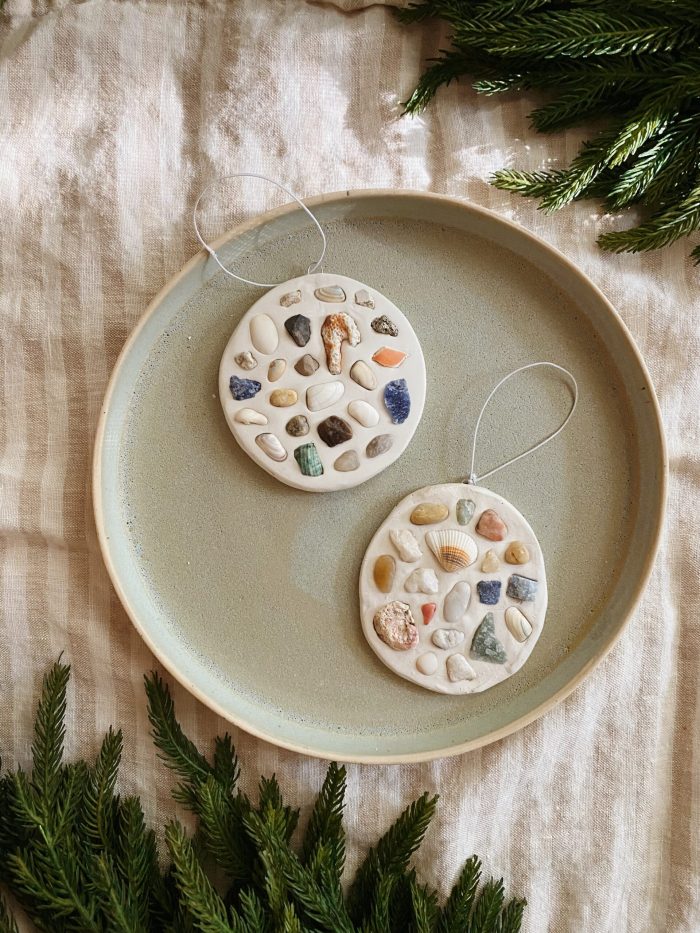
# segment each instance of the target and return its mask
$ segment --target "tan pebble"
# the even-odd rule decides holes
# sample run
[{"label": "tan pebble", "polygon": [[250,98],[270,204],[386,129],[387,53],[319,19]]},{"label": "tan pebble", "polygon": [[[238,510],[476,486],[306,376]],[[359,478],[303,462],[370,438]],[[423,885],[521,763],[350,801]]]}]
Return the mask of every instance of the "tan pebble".
[{"label": "tan pebble", "polygon": [[486,573],[492,573],[499,569],[500,563],[495,551],[492,549],[488,549],[485,555],[481,567],[481,572]]},{"label": "tan pebble", "polygon": [[434,674],[437,670],[438,666],[438,660],[436,654],[433,652],[427,652],[416,659],[416,667],[419,672],[427,676]]},{"label": "tan pebble", "polygon": [[476,532],[487,539],[494,541],[500,541],[504,540],[507,534],[507,527],[496,511],[492,509],[487,509],[480,517],[476,526]]},{"label": "tan pebble", "polygon": [[527,563],[530,558],[529,552],[525,544],[519,541],[512,541],[509,545],[505,553],[505,560],[509,563],[519,565]]},{"label": "tan pebble", "polygon": [[298,396],[296,391],[291,389],[278,389],[271,393],[269,401],[272,406],[282,408],[292,406],[297,402]]},{"label": "tan pebble", "polygon": [[371,390],[375,388],[377,384],[376,377],[366,362],[362,360],[357,360],[352,366],[349,373],[351,379],[359,385],[367,390]]},{"label": "tan pebble", "polygon": [[433,524],[444,520],[449,516],[449,511],[448,507],[441,503],[420,503],[412,512],[410,518],[411,523],[418,525],[422,525]]},{"label": "tan pebble", "polygon": [[396,560],[390,555],[381,555],[375,560],[373,575],[376,586],[383,593],[387,593],[391,591],[394,579],[396,567]]},{"label": "tan pebble", "polygon": [[283,359],[275,359],[270,364],[268,370],[268,381],[273,382],[279,380],[286,370],[286,361]]},{"label": "tan pebble", "polygon": [[359,468],[360,464],[359,458],[357,452],[353,450],[348,450],[335,460],[334,467],[337,471],[344,472],[348,472],[353,471]]}]

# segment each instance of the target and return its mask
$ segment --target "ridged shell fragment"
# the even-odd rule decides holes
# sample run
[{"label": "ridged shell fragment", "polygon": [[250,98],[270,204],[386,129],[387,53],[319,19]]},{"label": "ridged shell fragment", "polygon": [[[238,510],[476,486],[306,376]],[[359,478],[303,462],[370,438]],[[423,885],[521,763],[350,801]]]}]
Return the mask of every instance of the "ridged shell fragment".
[{"label": "ridged shell fragment", "polygon": [[438,666],[438,660],[436,654],[433,652],[426,652],[417,658],[416,663],[416,667],[419,672],[427,676],[434,674],[437,670]]},{"label": "ridged shell fragment", "polygon": [[314,292],[315,297],[321,301],[329,303],[340,303],[346,301],[346,295],[343,289],[338,285],[330,285],[316,289]]},{"label": "ridged shell fragment", "polygon": [[447,623],[452,624],[458,623],[463,617],[469,605],[471,593],[470,585],[465,581],[458,581],[445,598],[443,606],[443,615]]},{"label": "ridged shell fragment", "polygon": [[418,568],[412,572],[406,580],[404,586],[405,590],[410,593],[415,593],[434,594],[438,592],[439,586],[438,580],[434,571],[429,568]]},{"label": "ridged shell fragment", "polygon": [[396,570],[396,562],[393,556],[385,554],[379,556],[375,562],[373,570],[373,577],[376,587],[383,593],[389,593],[392,588]]},{"label": "ridged shell fragment", "polygon": [[418,504],[413,510],[410,517],[411,523],[417,525],[424,525],[437,523],[446,519],[449,514],[449,510],[447,506],[441,503],[432,503],[426,502]]},{"label": "ridged shell fragment", "polygon": [[372,390],[376,388],[377,382],[376,377],[366,362],[362,360],[357,360],[351,367],[349,375],[352,380],[362,387],[368,390]]},{"label": "ridged shell fragment", "polygon": [[281,306],[286,308],[298,303],[301,301],[301,290],[300,289],[287,293],[281,296],[279,302]]},{"label": "ridged shell fragment", "polygon": [[253,345],[260,353],[267,355],[273,353],[278,346],[279,338],[276,325],[272,319],[266,314],[259,314],[254,316],[250,322],[250,334]]},{"label": "ridged shell fragment", "polygon": [[340,399],[344,393],[345,389],[344,384],[339,381],[331,381],[331,382],[315,384],[306,390],[306,399],[307,407],[312,411],[319,411],[332,405]]},{"label": "ridged shell fragment", "polygon": [[375,303],[369,292],[365,289],[360,289],[355,294],[355,302],[357,305],[371,309],[375,309]]},{"label": "ridged shell fragment", "polygon": [[457,653],[448,658],[446,664],[447,675],[452,682],[458,682],[475,679],[476,673],[463,655]]},{"label": "ridged shell fragment", "polygon": [[268,421],[267,417],[263,414],[250,408],[242,408],[237,411],[234,417],[234,420],[242,424],[249,425],[266,425]]},{"label": "ridged shell fragment", "polygon": [[523,613],[517,607],[511,606],[505,611],[505,620],[507,628],[516,640],[522,643],[528,639],[532,632],[532,625]]},{"label": "ridged shell fragment", "polygon": [[284,359],[279,358],[272,361],[271,362],[268,369],[268,381],[273,382],[278,381],[284,373],[287,365]]},{"label": "ridged shell fragment", "polygon": [[419,560],[422,556],[422,552],[419,544],[414,534],[409,529],[395,529],[390,531],[390,538],[392,543],[398,552],[400,557],[403,561],[411,563]]},{"label": "ridged shell fragment", "polygon": [[249,371],[257,367],[257,360],[250,351],[244,351],[235,355],[234,359],[237,365],[242,369],[248,371]]},{"label": "ridged shell fragment", "polygon": [[273,433],[264,433],[256,436],[256,443],[273,461],[281,462],[287,459],[287,453],[278,438]]},{"label": "ridged shell fragment", "polygon": [[355,347],[360,343],[361,337],[357,325],[351,316],[344,311],[327,316],[321,328],[321,335],[326,353],[328,370],[331,374],[338,375],[342,370],[342,355],[341,351],[342,343],[347,341],[350,347]]},{"label": "ridged shell fragment", "polygon": [[294,457],[303,475],[313,477],[321,476],[325,472],[314,442],[310,442],[297,447],[294,451]]},{"label": "ridged shell fragment", "polygon": [[443,569],[447,572],[452,573],[470,566],[475,560],[478,554],[478,548],[473,538],[464,532],[454,529],[442,529],[426,533],[426,541]]},{"label": "ridged shell fragment", "polygon": [[373,619],[373,626],[377,635],[386,645],[394,650],[404,651],[413,648],[418,644],[419,636],[409,605],[403,602],[396,600],[385,605],[376,612]]},{"label": "ridged shell fragment", "polygon": [[458,629],[437,629],[432,635],[431,639],[434,645],[439,648],[445,650],[459,646],[465,640],[465,633]]},{"label": "ridged shell fragment", "polygon": [[295,404],[298,399],[298,395],[296,391],[292,389],[278,389],[273,391],[270,395],[269,401],[272,406],[280,408],[289,407]]},{"label": "ridged shell fragment", "polygon": [[355,400],[350,402],[347,408],[348,412],[352,418],[365,427],[373,427],[379,422],[379,415],[375,408],[370,404],[362,400]]}]

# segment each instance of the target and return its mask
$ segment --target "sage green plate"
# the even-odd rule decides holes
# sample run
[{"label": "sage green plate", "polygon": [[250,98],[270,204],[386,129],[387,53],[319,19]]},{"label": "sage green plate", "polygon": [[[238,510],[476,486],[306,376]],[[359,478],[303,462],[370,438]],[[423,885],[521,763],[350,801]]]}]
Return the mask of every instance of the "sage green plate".
[{"label": "sage green plate", "polygon": [[[375,762],[420,760],[467,750],[505,736],[535,719],[574,688],[615,642],[640,597],[655,553],[663,514],[666,463],[658,405],[644,364],[620,318],[595,286],[560,254],[522,229],[482,209],[439,196],[409,192],[361,191],[330,195],[310,201],[329,237],[325,270],[349,275],[381,290],[408,315],[423,345],[428,371],[427,401],[421,424],[404,456],[381,475],[344,493],[310,494],[279,484],[244,455],[226,426],[217,395],[217,371],[222,350],[241,316],[261,292],[231,281],[201,252],[154,300],[123,350],[109,386],[97,438],[94,468],[95,513],[105,561],[120,599],[148,645],[171,673],[212,709],[260,737],[292,749],[328,758]],[[485,483],[523,512],[540,540],[546,559],[550,602],[543,634],[525,667],[508,681],[480,695],[439,696],[400,679],[385,669],[362,638],[356,585],[363,553],[375,530],[399,500],[417,487],[461,480],[468,471],[468,439],[481,403],[495,382],[509,370],[534,360],[553,360],[572,370],[580,385],[580,405],[568,429],[554,442]],[[537,369],[506,385],[485,416],[476,471],[482,472],[543,436],[564,416],[571,399],[557,377]],[[231,232],[217,243],[222,259],[250,279],[279,282],[303,272],[318,252],[317,235],[306,216],[294,205],[273,212]]]}]

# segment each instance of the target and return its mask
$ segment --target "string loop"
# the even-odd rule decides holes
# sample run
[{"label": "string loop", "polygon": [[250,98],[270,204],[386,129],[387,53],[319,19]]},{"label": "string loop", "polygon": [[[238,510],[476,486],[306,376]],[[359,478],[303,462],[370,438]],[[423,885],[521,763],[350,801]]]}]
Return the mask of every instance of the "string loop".
[{"label": "string loop", "polygon": [[[527,364],[509,373],[500,380],[492,390],[484,402],[477,419],[472,440],[471,464],[467,484],[474,485],[540,449],[559,435],[564,429],[573,415],[578,401],[578,385],[574,376],[565,368],[557,364],[546,361],[542,361]],[[542,440],[526,450],[478,477],[475,470],[476,449],[478,433],[482,418],[490,402],[499,389],[510,379],[520,373],[538,367],[547,367],[555,369],[566,377],[572,390],[573,398],[571,407],[565,419],[559,427]]]},{"label": "string loop", "polygon": [[221,182],[234,178],[257,178],[271,183],[291,197],[306,213],[311,219],[317,228],[322,239],[322,248],[320,257],[308,267],[307,274],[311,274],[321,268],[326,253],[327,243],[325,234],[317,218],[296,194],[280,182],[261,174],[244,172],[246,173],[234,173],[218,177],[205,186],[198,196],[193,209],[192,219],[195,233],[200,244],[215,261],[224,273],[240,282],[262,288],[271,288],[282,283],[263,283],[248,279],[236,274],[225,267],[220,260],[216,252],[204,239],[200,231],[197,220],[197,213],[201,200],[210,189]]}]

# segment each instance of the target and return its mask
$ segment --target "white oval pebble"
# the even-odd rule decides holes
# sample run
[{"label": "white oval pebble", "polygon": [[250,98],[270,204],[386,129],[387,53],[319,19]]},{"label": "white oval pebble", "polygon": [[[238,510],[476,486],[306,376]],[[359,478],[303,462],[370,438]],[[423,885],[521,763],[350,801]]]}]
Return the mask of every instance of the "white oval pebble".
[{"label": "white oval pebble", "polygon": [[437,577],[434,571],[428,568],[418,568],[411,573],[404,584],[406,592],[413,593],[419,592],[427,594],[434,594],[438,592],[439,586]]},{"label": "white oval pebble", "polygon": [[243,408],[235,413],[235,420],[240,423],[248,425],[252,424],[259,425],[264,425],[268,423],[268,419],[265,415],[250,408]]},{"label": "white oval pebble", "polygon": [[253,344],[258,351],[264,354],[270,354],[274,352],[278,345],[279,340],[278,333],[275,323],[269,315],[265,314],[258,314],[251,319],[250,326],[250,335]]},{"label": "white oval pebble", "polygon": [[456,629],[451,630],[445,629],[437,629],[432,636],[432,642],[438,647],[442,649],[454,648],[461,644],[465,638],[464,632]]},{"label": "white oval pebble", "polygon": [[272,459],[278,462],[284,461],[287,457],[287,453],[280,441],[274,434],[268,433],[264,433],[256,436],[256,442],[261,449]]},{"label": "white oval pebble", "polygon": [[459,622],[466,611],[469,604],[471,592],[469,584],[464,581],[459,581],[451,590],[444,600],[443,614],[445,619],[448,623],[454,623]]},{"label": "white oval pebble", "polygon": [[519,608],[511,606],[505,611],[505,618],[506,624],[510,632],[516,640],[522,643],[528,639],[532,632],[532,625]]},{"label": "white oval pebble", "polygon": [[311,386],[306,393],[306,400],[309,410],[316,411],[326,408],[333,404],[341,398],[345,390],[343,383],[339,381],[332,381]]},{"label": "white oval pebble", "polygon": [[464,656],[460,654],[454,654],[447,659],[446,666],[448,677],[453,682],[473,679],[476,675],[474,670],[469,664]]},{"label": "white oval pebble", "polygon": [[422,551],[414,534],[410,530],[398,529],[390,531],[390,539],[397,550],[402,560],[408,562],[414,562],[420,559],[422,555]]},{"label": "white oval pebble", "polygon": [[367,402],[360,400],[355,400],[348,404],[347,408],[349,415],[362,425],[366,427],[373,427],[379,422],[379,415],[375,408]]},{"label": "white oval pebble", "polygon": [[423,674],[428,676],[433,674],[437,671],[438,663],[438,659],[434,652],[427,652],[416,659],[416,668]]}]

